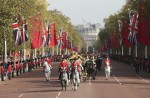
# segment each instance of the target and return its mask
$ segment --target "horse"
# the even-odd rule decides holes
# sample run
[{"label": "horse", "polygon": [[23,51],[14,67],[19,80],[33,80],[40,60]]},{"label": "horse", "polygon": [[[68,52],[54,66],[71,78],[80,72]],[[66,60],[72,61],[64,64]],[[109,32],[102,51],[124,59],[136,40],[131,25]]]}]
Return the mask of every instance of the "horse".
[{"label": "horse", "polygon": [[96,72],[97,72],[96,68],[96,64],[92,61],[90,60],[89,61],[88,60],[86,64],[87,68],[87,71],[88,77],[91,81],[92,79],[95,80]]},{"label": "horse", "polygon": [[93,67],[92,73],[93,79],[94,81],[97,74],[96,62],[95,64],[94,62]]},{"label": "horse", "polygon": [[77,86],[79,86],[80,81],[78,69],[77,71],[78,68],[77,65],[74,65],[73,69],[72,70],[72,76],[73,86],[73,90],[76,91],[77,90]]},{"label": "horse", "polygon": [[108,79],[110,77],[111,67],[109,63],[106,63],[105,70],[106,79]]},{"label": "horse", "polygon": [[52,66],[49,64],[48,63],[46,60],[43,64],[43,72],[45,73],[46,81],[50,81],[50,78]]},{"label": "horse", "polygon": [[63,87],[65,87],[65,92],[66,90],[66,88],[68,84],[68,75],[66,70],[62,70],[61,73],[60,78],[62,90],[63,90]]}]

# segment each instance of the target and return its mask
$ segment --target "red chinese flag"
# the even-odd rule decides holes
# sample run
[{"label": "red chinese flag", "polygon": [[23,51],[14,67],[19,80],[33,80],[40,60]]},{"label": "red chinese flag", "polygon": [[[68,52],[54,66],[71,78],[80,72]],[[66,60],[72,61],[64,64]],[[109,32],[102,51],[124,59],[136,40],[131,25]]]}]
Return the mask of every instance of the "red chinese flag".
[{"label": "red chinese flag", "polygon": [[41,21],[35,21],[35,23],[33,23],[37,25],[34,25],[33,24],[32,33],[33,36],[31,44],[31,49],[35,49],[41,47],[42,45],[42,30]]},{"label": "red chinese flag", "polygon": [[55,23],[51,24],[50,25],[50,42],[49,47],[51,47],[57,45],[56,32],[55,27]]},{"label": "red chinese flag", "polygon": [[62,33],[63,39],[62,38],[63,43],[62,41],[63,44],[61,48],[62,49],[67,48],[67,37],[66,39],[67,35],[66,32],[64,32]]},{"label": "red chinese flag", "polygon": [[149,41],[150,37],[150,20],[142,18],[141,14],[140,16],[139,14],[139,23],[138,27],[139,25],[138,39],[139,43],[143,44],[147,46],[150,46],[150,39]]},{"label": "red chinese flag", "polygon": [[117,39],[115,35],[115,33],[113,33],[112,42],[113,47],[115,48],[119,48],[119,44],[118,44],[116,39]]},{"label": "red chinese flag", "polygon": [[31,45],[31,49],[35,49],[41,47],[42,45],[42,32],[38,31],[40,32],[32,32],[33,36],[32,42]]}]

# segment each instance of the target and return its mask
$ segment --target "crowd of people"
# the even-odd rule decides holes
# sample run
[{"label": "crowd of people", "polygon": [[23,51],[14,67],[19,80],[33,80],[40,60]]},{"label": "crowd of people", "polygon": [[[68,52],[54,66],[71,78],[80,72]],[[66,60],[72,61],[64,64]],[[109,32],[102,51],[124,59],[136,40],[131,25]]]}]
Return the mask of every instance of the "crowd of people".
[{"label": "crowd of people", "polygon": [[[73,55],[63,57],[61,62],[60,62],[58,70],[59,74],[59,79],[60,81],[64,81],[64,79],[66,84],[69,84],[70,81],[72,81],[74,86],[73,87],[74,90],[77,90],[77,86],[79,86],[80,82],[84,82],[87,80],[85,79],[95,80],[95,79],[97,72],[101,70],[102,63],[102,59],[100,54],[71,54]],[[63,84],[64,86],[63,82],[61,82],[62,84],[62,91],[63,89]],[[64,73],[65,72],[67,73],[66,77]],[[65,76],[65,80],[64,78]]]},{"label": "crowd of people", "polygon": [[145,72],[150,73],[150,59],[143,58],[141,57],[142,58],[129,56],[127,55],[122,55],[124,56],[120,55],[115,55],[114,53],[111,57],[114,59],[129,65],[129,66],[133,66],[135,69],[136,74],[139,74],[140,71],[144,71]]},{"label": "crowd of people", "polygon": [[18,60],[14,62],[12,59],[8,59],[8,61],[6,63],[0,62],[0,71],[1,81],[4,81],[5,79],[5,77],[7,77],[10,81],[12,77],[18,76],[24,74],[24,73],[32,71],[33,69],[37,69],[38,67],[42,66],[43,61],[44,63],[44,58],[33,58],[35,59],[22,60]]},{"label": "crowd of people", "polygon": [[[74,66],[77,66],[77,70],[79,74],[80,81],[84,76],[87,80],[88,78],[94,80],[96,80],[95,79],[97,72],[101,70],[102,62],[102,58],[101,54],[84,54],[86,53],[79,54],[75,53],[70,55],[57,56],[55,55],[51,57],[52,56],[47,57],[35,58],[34,59],[32,58],[25,60],[18,60],[14,62],[13,60],[9,58],[8,62],[5,63],[5,64],[2,62],[0,62],[0,71],[1,81],[4,81],[7,77],[10,81],[12,77],[19,76],[27,72],[29,72],[42,66],[43,66],[43,71],[45,72],[44,67],[47,67],[44,65],[49,65],[51,68],[52,70],[51,62],[60,62],[58,70],[59,75],[59,79],[61,78],[62,70],[67,70],[68,80],[69,82],[71,77],[72,79],[72,73],[75,69],[74,70]],[[47,78],[48,76],[50,77],[49,73],[47,73],[45,74],[46,78],[46,80],[49,81],[50,79],[51,78]]]}]

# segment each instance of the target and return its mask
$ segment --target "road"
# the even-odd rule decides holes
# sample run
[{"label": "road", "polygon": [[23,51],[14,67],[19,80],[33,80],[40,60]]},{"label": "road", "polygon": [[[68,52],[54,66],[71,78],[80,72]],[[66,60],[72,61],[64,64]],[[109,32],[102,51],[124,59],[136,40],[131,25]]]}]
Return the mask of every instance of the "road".
[{"label": "road", "polygon": [[0,98],[150,98],[150,73],[141,72],[139,75],[136,75],[133,67],[127,65],[123,63],[116,61],[113,60],[112,63],[113,70],[112,71],[111,78],[107,80],[105,78],[104,70],[103,70],[97,74],[96,80],[89,81],[89,80],[84,83],[81,83],[79,88],[75,91],[72,90],[72,84],[71,84],[67,87],[67,91],[61,91],[61,88],[60,83],[58,79],[58,75],[57,71],[59,62],[53,62],[52,65],[53,69],[52,71],[51,80],[48,82],[46,82],[42,68],[39,68],[31,72],[26,73],[21,76],[16,77],[11,80],[1,81],[0,82]]}]

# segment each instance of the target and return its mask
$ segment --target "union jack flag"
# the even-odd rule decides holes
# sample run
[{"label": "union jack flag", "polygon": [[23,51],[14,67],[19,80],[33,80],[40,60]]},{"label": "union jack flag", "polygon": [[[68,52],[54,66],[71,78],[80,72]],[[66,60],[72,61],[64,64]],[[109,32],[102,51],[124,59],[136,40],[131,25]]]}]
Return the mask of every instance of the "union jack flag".
[{"label": "union jack flag", "polygon": [[48,21],[46,24],[46,30],[45,28],[46,36],[45,34],[46,40],[47,45],[51,44],[50,43],[50,25]]},{"label": "union jack flag", "polygon": [[19,28],[18,22],[14,22],[12,25],[14,35],[15,41],[16,46],[17,45],[21,45],[22,43],[22,37],[21,32]]},{"label": "union jack flag", "polygon": [[44,48],[47,44],[46,35],[45,33],[42,37],[42,44]]},{"label": "union jack flag", "polygon": [[22,42],[24,42],[28,40],[27,29],[27,25],[26,20],[24,20],[22,33]]},{"label": "union jack flag", "polygon": [[137,40],[138,26],[138,19],[139,15],[138,12],[134,11],[130,11],[129,13],[129,17],[130,21],[129,28],[130,31],[128,37],[129,42],[133,44],[137,44],[138,41]]},{"label": "union jack flag", "polygon": [[60,29],[57,41],[58,41],[58,47],[59,49],[62,45],[63,47],[63,42],[62,37],[63,39],[63,33],[62,29]]}]

